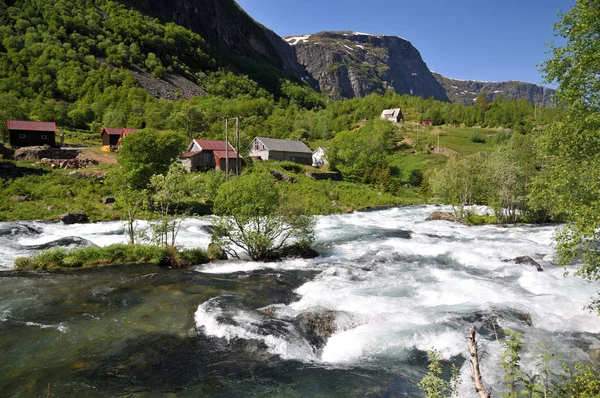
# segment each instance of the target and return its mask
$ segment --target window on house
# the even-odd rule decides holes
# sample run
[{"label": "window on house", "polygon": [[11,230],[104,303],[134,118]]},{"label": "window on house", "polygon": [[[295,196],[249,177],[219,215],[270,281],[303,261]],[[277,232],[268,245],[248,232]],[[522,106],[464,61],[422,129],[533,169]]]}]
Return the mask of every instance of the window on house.
[{"label": "window on house", "polygon": [[41,135],[41,139],[46,140],[47,139],[47,135]]},{"label": "window on house", "polygon": [[21,139],[25,139],[26,138],[25,134],[19,134],[19,138]]}]

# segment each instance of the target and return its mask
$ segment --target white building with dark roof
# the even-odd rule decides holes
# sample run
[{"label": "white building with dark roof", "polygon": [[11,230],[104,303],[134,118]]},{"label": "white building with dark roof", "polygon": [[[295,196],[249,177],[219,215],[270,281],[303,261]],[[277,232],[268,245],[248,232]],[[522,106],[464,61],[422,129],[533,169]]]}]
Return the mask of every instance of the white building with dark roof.
[{"label": "white building with dark roof", "polygon": [[250,157],[259,158],[266,160],[290,161],[302,164],[311,165],[313,153],[302,141],[277,139],[262,137],[256,137],[253,141],[249,153]]}]

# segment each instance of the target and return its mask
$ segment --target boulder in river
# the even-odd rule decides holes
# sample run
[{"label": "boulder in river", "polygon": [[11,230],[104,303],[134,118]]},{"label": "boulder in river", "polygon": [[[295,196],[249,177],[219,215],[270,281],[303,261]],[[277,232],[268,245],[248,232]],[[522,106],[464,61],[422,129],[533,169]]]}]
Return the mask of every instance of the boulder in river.
[{"label": "boulder in river", "polygon": [[46,250],[56,248],[80,248],[92,246],[97,246],[92,242],[83,238],[75,236],[69,236],[67,237],[63,237],[53,241],[37,245],[27,245],[22,247],[32,250]]},{"label": "boulder in river", "polygon": [[38,234],[42,233],[42,229],[31,225],[26,224],[9,222],[10,223],[2,223],[0,226],[0,236],[14,235],[29,235]]},{"label": "boulder in river", "polygon": [[297,244],[293,244],[284,247],[281,252],[282,258],[297,258],[310,259],[318,257],[321,254],[309,246],[305,245]]},{"label": "boulder in river", "polygon": [[511,261],[516,264],[532,266],[536,268],[538,272],[542,272],[544,270],[543,269],[539,263],[531,258],[530,256],[522,256],[512,259]]},{"label": "boulder in river", "polygon": [[466,225],[468,224],[465,221],[460,218],[449,212],[434,211],[426,220],[427,221],[447,221],[454,222]]},{"label": "boulder in river", "polygon": [[60,215],[59,218],[64,224],[68,225],[88,222],[88,218],[85,212],[80,210],[77,211]]},{"label": "boulder in river", "polygon": [[294,320],[294,324],[304,338],[308,341],[310,345],[320,350],[326,345],[328,339],[337,331],[345,330],[355,325],[351,318],[350,314],[345,312],[329,310],[322,307],[313,307],[299,314]]}]

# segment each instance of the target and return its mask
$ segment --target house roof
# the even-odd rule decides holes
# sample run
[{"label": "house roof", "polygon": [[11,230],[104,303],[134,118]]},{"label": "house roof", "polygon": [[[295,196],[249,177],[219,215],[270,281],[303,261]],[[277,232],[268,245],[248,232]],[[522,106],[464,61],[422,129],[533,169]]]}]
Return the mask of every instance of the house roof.
[{"label": "house roof", "polygon": [[303,142],[299,141],[288,140],[268,138],[264,137],[256,137],[255,139],[259,140],[267,149],[277,151],[290,152],[294,152],[307,153],[311,154],[314,152],[308,148]]},{"label": "house roof", "polygon": [[[202,150],[211,151],[225,151],[227,146],[225,141],[213,140],[196,140],[196,139],[192,141],[197,144]],[[234,147],[229,144],[229,150],[234,152]],[[192,146],[191,144],[189,150]]]},{"label": "house roof", "polygon": [[[216,158],[222,159],[226,158],[226,152],[224,151],[214,151],[214,154]],[[237,158],[236,154],[237,155],[235,151],[229,151],[228,156],[229,159],[235,159]]]},{"label": "house roof", "polygon": [[140,131],[140,129],[136,129],[124,128],[122,130],[122,135],[125,136],[129,134],[136,133],[134,132]]},{"label": "house roof", "polygon": [[122,133],[123,129],[124,128],[113,128],[103,127],[101,134],[102,136],[105,132],[109,135],[119,135]]},{"label": "house roof", "polygon": [[31,121],[11,120],[7,120],[7,124],[8,130],[33,131],[52,132],[56,132],[56,122],[41,122]]},{"label": "house roof", "polygon": [[386,118],[390,117],[394,117],[394,118],[399,116],[402,115],[401,110],[401,108],[394,108],[392,109],[387,109],[383,111],[381,117],[386,117]]}]

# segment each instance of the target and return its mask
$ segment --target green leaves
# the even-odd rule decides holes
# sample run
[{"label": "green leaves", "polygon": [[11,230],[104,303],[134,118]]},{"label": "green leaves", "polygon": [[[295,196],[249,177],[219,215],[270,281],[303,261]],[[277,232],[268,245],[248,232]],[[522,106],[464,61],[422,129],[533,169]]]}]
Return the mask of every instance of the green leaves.
[{"label": "green leaves", "polygon": [[245,252],[254,260],[264,261],[275,258],[279,255],[281,250],[290,239],[309,247],[314,239],[314,229],[315,223],[313,217],[306,215],[306,210],[300,206],[288,203],[282,205],[280,193],[275,180],[270,174],[257,172],[237,177],[233,177],[219,188],[218,193],[214,200],[213,211],[219,217],[214,221],[215,225],[213,239],[232,255],[239,257],[237,251],[241,249]]}]

